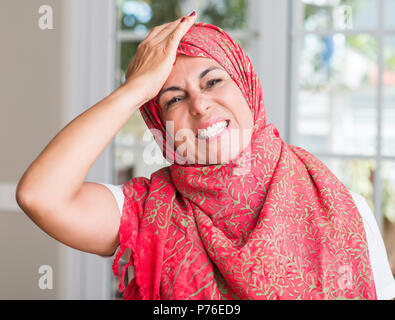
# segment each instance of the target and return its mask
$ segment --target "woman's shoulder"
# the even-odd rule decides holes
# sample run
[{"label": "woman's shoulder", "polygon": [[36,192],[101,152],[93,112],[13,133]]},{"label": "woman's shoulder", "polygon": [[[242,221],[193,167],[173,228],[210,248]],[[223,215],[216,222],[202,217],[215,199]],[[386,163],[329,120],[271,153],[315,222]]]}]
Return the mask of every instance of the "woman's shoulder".
[{"label": "woman's shoulder", "polygon": [[349,191],[358,210],[364,222],[365,226],[369,226],[371,230],[375,232],[375,233],[380,232],[376,221],[375,216],[367,202],[365,197],[358,193],[351,190],[349,190]]},{"label": "woman's shoulder", "polygon": [[367,202],[365,197],[358,193],[351,190],[349,190],[350,193],[363,221],[364,227],[369,241],[369,237],[374,240],[382,238],[381,233],[377,221],[373,212]]},{"label": "woman's shoulder", "polygon": [[120,215],[122,215],[123,205],[124,201],[123,184],[119,185],[110,184],[106,183],[100,183],[100,182],[98,183],[106,187],[110,190],[114,197],[117,203],[119,211],[120,211]]},{"label": "woman's shoulder", "polygon": [[354,201],[357,206],[359,206],[356,204],[361,204],[366,201],[365,197],[358,193],[351,190],[349,190],[350,193],[353,198]]},{"label": "woman's shoulder", "polygon": [[349,191],[353,198],[355,204],[361,216],[363,223],[367,240],[370,260],[372,268],[376,289],[378,299],[391,299],[395,297],[395,282],[390,267],[386,250],[380,229],[376,220],[375,216],[365,198],[361,195],[350,190]]},{"label": "woman's shoulder", "polygon": [[364,223],[365,229],[370,229],[365,231],[369,231],[376,236],[380,236],[381,238],[381,233],[376,219],[374,214],[372,210],[367,202],[365,197],[358,193],[351,190],[349,190],[349,191],[352,196],[354,202],[361,216]]}]

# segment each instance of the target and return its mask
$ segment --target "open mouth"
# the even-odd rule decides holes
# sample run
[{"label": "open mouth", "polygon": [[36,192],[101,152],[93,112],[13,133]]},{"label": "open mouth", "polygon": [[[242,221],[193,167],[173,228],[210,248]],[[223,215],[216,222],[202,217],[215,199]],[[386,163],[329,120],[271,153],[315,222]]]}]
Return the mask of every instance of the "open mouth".
[{"label": "open mouth", "polygon": [[219,121],[207,128],[203,129],[199,129],[196,138],[203,140],[210,139],[216,136],[219,136],[224,130],[228,128],[230,124],[230,120],[222,120],[224,121]]}]

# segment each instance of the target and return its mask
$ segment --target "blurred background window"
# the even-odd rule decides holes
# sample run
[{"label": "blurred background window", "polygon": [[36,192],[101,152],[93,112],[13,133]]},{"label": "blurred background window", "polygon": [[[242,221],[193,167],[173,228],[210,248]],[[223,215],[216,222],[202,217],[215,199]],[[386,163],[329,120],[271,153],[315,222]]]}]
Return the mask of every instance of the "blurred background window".
[{"label": "blurred background window", "polygon": [[301,146],[321,159],[347,187],[365,197],[376,218],[383,235],[393,274],[395,273],[395,21],[393,14],[395,10],[395,0],[290,0],[290,27],[291,51],[289,83],[289,108],[288,143]]}]

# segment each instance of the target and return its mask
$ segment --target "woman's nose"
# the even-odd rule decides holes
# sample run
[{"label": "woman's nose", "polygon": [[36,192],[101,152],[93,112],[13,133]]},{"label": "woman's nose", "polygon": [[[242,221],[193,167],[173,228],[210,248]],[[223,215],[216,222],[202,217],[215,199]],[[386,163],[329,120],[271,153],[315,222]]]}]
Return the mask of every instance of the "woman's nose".
[{"label": "woman's nose", "polygon": [[208,99],[206,99],[203,95],[199,94],[195,95],[191,95],[190,99],[190,103],[189,110],[191,114],[191,115],[195,116],[199,115],[203,115],[209,110],[210,106]]}]

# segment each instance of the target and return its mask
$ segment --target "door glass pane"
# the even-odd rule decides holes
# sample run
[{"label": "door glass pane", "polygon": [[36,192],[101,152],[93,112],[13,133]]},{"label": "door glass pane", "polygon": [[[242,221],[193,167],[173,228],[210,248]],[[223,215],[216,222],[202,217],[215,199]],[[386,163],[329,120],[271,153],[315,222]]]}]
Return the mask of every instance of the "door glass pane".
[{"label": "door glass pane", "polygon": [[395,277],[395,161],[383,161],[382,170],[382,180],[383,198],[382,209],[384,220],[383,235],[384,241],[386,248],[388,257],[392,271],[392,272]]},{"label": "door glass pane", "polygon": [[385,28],[388,28],[395,29],[395,21],[394,17],[395,7],[395,0],[385,0],[384,4],[385,6],[384,10],[385,14]]},{"label": "door glass pane", "polygon": [[374,196],[373,179],[376,166],[376,161],[372,159],[364,160],[366,159],[349,159],[333,158],[322,157],[318,157],[332,172],[347,188],[347,189],[359,194],[365,198],[373,213],[374,204],[373,200]]},{"label": "door glass pane", "polygon": [[136,32],[146,32],[153,27],[176,19],[180,17],[184,14],[188,14],[193,10],[197,11],[201,21],[214,24],[220,26],[225,29],[247,29],[248,26],[246,16],[248,0],[218,0],[214,1],[202,0],[198,1],[184,0],[117,0],[118,8],[118,25],[121,30],[132,30]]},{"label": "door glass pane", "polygon": [[120,50],[119,49],[120,55],[120,64],[117,69],[118,70],[117,74],[117,78],[118,82],[119,85],[125,81],[125,74],[128,66],[135,54],[136,53],[139,42],[135,41],[124,41],[119,44]]},{"label": "door glass pane", "polygon": [[163,0],[117,0],[118,14],[118,25],[120,30],[131,30],[135,32],[146,32],[156,25],[160,25],[166,22],[173,21],[182,15],[181,10],[181,4],[186,0],[166,0],[166,4],[165,6]]},{"label": "door glass pane", "polygon": [[378,0],[365,0],[361,1],[349,0],[302,0],[303,9],[304,29],[307,31],[316,31],[330,29],[371,29],[377,27],[378,15]]},{"label": "door glass pane", "polygon": [[248,0],[228,0],[204,1],[197,1],[201,3],[204,9],[200,11],[201,19],[199,20],[219,26],[225,29],[247,29],[248,26],[246,13],[247,9],[247,4]]},{"label": "door glass pane", "polygon": [[377,42],[372,36],[363,34],[348,36],[341,34],[322,36],[308,34],[303,39],[300,59],[296,98],[296,127],[292,137],[292,143],[304,147],[311,152],[374,155],[376,142],[376,123],[377,63]]},{"label": "door glass pane", "polygon": [[382,154],[395,156],[395,36],[385,37],[384,48],[384,59],[385,63],[383,77],[383,100],[382,145]]}]

